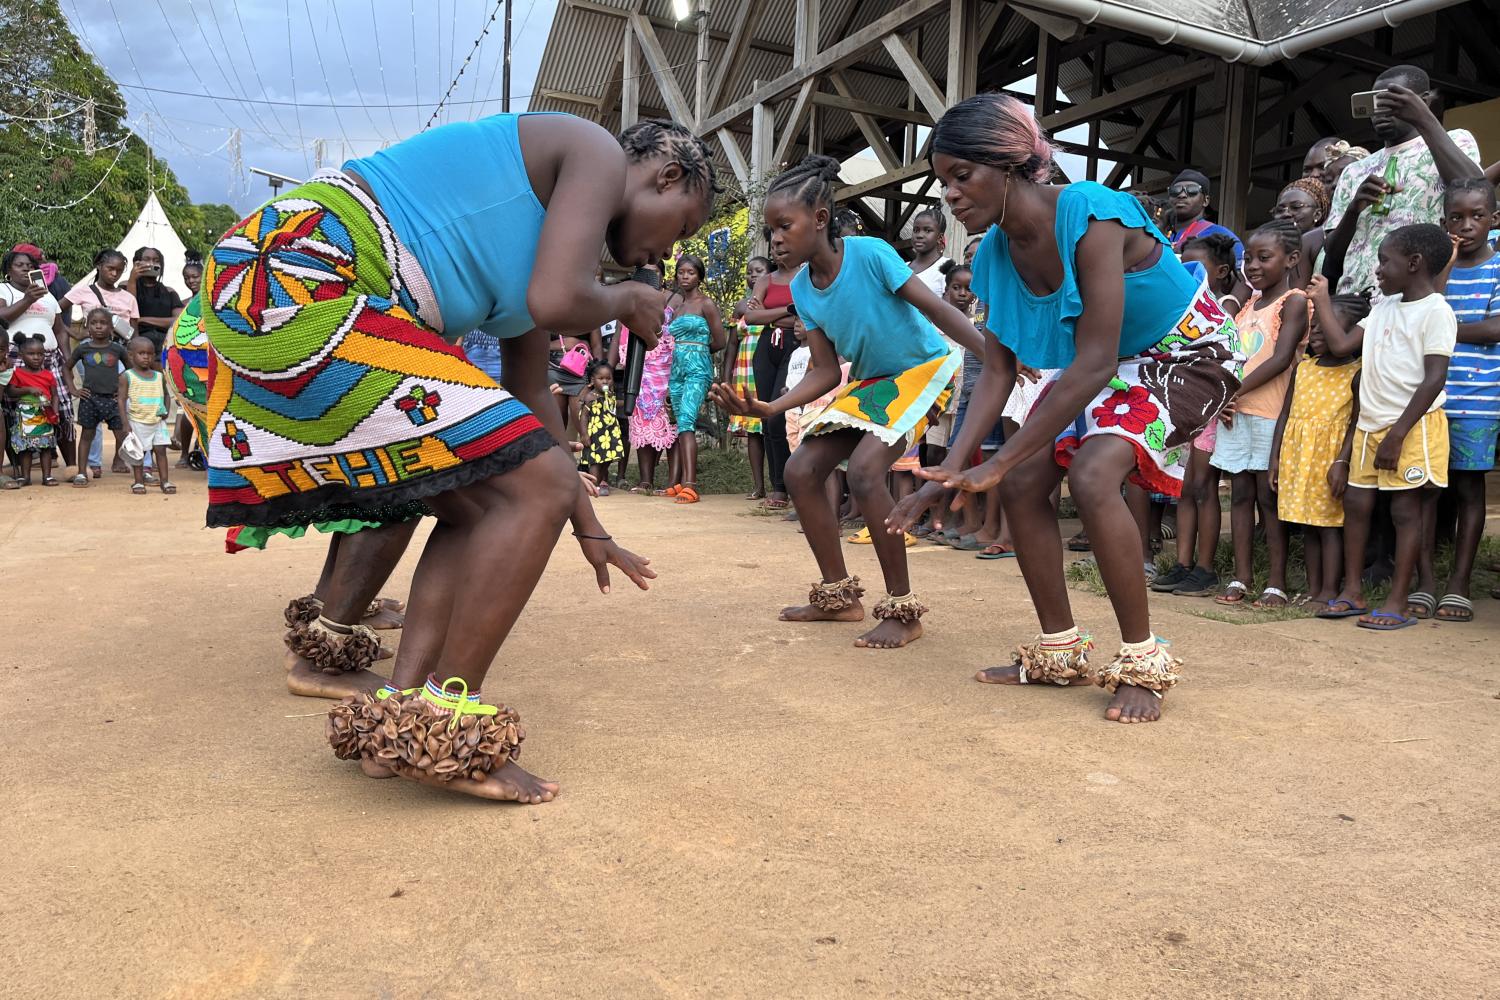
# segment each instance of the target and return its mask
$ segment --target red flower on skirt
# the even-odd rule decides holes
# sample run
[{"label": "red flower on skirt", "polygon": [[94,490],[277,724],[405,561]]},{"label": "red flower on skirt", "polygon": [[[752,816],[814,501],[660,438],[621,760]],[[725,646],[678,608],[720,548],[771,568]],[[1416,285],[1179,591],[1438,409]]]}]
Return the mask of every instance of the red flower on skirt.
[{"label": "red flower on skirt", "polygon": [[1091,412],[1100,427],[1118,426],[1130,434],[1143,434],[1148,424],[1156,420],[1160,412],[1158,405],[1153,402],[1147,389],[1141,386],[1133,386],[1126,390],[1117,390]]}]

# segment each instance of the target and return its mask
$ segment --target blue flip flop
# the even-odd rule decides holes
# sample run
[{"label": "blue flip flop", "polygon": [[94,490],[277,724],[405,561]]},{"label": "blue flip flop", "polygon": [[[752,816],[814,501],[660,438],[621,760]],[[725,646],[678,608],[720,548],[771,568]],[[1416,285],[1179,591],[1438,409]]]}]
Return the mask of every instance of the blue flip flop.
[{"label": "blue flip flop", "polygon": [[1329,601],[1324,609],[1315,613],[1315,617],[1322,619],[1337,619],[1367,615],[1371,612],[1368,607],[1359,607],[1346,600]]},{"label": "blue flip flop", "polygon": [[[1414,616],[1410,617],[1377,609],[1370,613],[1369,617],[1379,620],[1370,622],[1360,621],[1356,624],[1362,628],[1379,631],[1393,631],[1416,625],[1419,619]],[[1383,624],[1379,622],[1390,622],[1390,624]]]}]

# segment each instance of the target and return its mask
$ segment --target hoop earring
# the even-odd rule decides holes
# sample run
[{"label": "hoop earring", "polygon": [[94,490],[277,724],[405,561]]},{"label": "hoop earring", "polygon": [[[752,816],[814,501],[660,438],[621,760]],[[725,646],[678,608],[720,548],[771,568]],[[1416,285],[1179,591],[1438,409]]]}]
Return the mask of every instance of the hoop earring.
[{"label": "hoop earring", "polygon": [[1005,184],[1002,195],[1002,211],[997,225],[1003,226],[1005,220],[1008,201],[1009,182],[1014,171],[1007,171],[1005,175]]}]

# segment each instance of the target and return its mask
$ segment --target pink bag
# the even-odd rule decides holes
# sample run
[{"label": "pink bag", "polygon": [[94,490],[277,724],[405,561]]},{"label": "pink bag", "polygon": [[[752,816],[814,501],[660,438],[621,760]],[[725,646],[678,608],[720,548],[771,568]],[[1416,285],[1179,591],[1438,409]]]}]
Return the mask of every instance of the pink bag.
[{"label": "pink bag", "polygon": [[580,344],[564,354],[559,363],[559,368],[575,376],[583,377],[586,373],[592,357],[589,348],[585,345]]}]

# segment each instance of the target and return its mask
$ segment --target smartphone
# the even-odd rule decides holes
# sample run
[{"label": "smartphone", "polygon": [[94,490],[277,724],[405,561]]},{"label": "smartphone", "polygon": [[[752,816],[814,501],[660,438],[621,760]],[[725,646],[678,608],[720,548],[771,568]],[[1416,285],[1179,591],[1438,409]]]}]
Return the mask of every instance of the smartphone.
[{"label": "smartphone", "polygon": [[1359,92],[1351,95],[1351,116],[1356,119],[1367,119],[1373,117],[1375,109],[1375,98],[1386,91],[1369,91],[1367,92]]},{"label": "smartphone", "polygon": [[33,270],[29,272],[28,277],[31,284],[45,288],[46,283],[42,270]]}]

